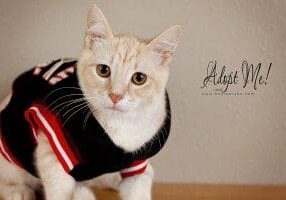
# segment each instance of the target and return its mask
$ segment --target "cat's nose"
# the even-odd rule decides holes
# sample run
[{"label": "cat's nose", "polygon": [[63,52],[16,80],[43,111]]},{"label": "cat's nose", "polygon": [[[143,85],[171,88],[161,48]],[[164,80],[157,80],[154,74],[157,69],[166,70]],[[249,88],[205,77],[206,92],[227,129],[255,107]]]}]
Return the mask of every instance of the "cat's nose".
[{"label": "cat's nose", "polygon": [[113,103],[116,104],[123,98],[122,94],[118,94],[110,93],[109,96]]}]

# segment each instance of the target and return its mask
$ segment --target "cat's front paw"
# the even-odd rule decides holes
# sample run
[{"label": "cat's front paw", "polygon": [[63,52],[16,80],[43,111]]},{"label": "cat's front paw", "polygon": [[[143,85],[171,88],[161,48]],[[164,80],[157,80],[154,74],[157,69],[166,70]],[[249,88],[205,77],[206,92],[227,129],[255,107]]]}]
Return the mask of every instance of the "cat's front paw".
[{"label": "cat's front paw", "polygon": [[75,188],[74,194],[73,196],[73,200],[96,200],[95,194],[93,193],[91,189],[85,186],[81,185],[77,185]]},{"label": "cat's front paw", "polygon": [[[119,186],[121,200],[150,200],[152,199],[151,195],[151,191],[149,191],[148,186],[144,185],[144,182],[143,184],[139,184],[134,181],[130,180],[130,182],[126,182],[120,185],[120,188]],[[130,179],[132,179],[131,177]]]},{"label": "cat's front paw", "polygon": [[12,187],[11,190],[4,199],[5,200],[36,200],[36,196],[34,191],[27,187],[21,186],[14,186],[12,190]]}]

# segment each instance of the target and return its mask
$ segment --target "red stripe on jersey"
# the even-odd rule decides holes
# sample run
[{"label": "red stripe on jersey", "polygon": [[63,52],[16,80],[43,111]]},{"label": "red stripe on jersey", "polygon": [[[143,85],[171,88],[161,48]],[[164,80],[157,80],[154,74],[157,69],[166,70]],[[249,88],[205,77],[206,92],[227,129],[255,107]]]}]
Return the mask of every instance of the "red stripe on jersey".
[{"label": "red stripe on jersey", "polygon": [[33,125],[33,129],[39,130],[39,129],[43,131],[43,132],[47,137],[52,148],[58,159],[66,172],[70,172],[79,162],[75,155],[71,149],[65,137],[61,127],[59,121],[56,116],[45,107],[42,105],[36,104],[30,108],[26,111],[26,115],[32,115],[35,122],[37,123]]},{"label": "red stripe on jersey", "polygon": [[137,175],[143,174],[145,171],[147,167],[148,161],[146,160],[138,160],[140,161],[136,161],[131,164],[130,167],[125,169],[120,172],[122,178],[126,178],[131,177]]},{"label": "red stripe on jersey", "polygon": [[147,161],[145,160],[138,160],[140,161],[136,161],[132,163],[130,167],[138,166],[139,165]]},{"label": "red stripe on jersey", "polygon": [[34,142],[37,144],[38,142],[38,137],[37,128],[36,128],[37,126],[35,120],[34,122],[34,117],[32,113],[33,112],[28,111],[26,112],[25,113],[25,118],[28,122],[29,123],[32,130]]}]

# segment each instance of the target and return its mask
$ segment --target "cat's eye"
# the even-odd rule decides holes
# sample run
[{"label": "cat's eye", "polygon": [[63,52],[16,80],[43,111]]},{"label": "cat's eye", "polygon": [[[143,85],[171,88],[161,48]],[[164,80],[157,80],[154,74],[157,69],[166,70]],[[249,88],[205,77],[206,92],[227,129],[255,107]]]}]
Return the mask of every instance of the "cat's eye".
[{"label": "cat's eye", "polygon": [[132,77],[132,82],[137,85],[141,85],[145,83],[147,81],[147,77],[146,74],[140,72],[136,72]]},{"label": "cat's eye", "polygon": [[98,64],[100,65],[97,65],[96,70],[97,74],[102,77],[106,78],[110,76],[111,72],[110,67],[106,65],[102,64]]}]

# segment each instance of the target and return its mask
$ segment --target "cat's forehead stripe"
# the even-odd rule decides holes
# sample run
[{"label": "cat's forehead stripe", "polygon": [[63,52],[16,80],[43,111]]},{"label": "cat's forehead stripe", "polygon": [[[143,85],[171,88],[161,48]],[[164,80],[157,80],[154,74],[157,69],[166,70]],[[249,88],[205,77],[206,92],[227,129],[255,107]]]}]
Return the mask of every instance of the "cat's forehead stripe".
[{"label": "cat's forehead stripe", "polygon": [[120,37],[117,41],[115,46],[114,44],[114,49],[115,55],[112,63],[118,65],[120,62],[120,65],[125,66],[129,63],[129,64],[134,65],[137,57],[138,56],[139,48],[141,47],[141,43],[136,39],[132,38]]}]

